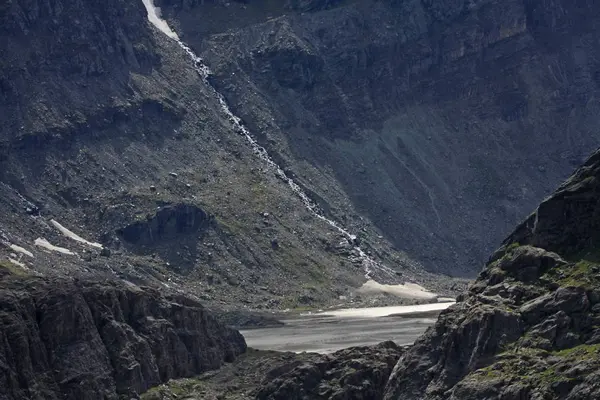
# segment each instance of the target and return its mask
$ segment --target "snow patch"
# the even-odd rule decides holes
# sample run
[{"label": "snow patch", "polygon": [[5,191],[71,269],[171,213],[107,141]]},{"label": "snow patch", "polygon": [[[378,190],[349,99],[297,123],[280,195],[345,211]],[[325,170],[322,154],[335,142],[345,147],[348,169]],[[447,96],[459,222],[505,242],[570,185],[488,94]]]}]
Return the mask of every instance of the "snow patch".
[{"label": "snow patch", "polygon": [[102,249],[103,247],[100,243],[90,242],[82,238],[73,232],[63,226],[58,222],[52,219],[50,222],[54,225],[54,227],[58,229],[62,234],[71,239],[84,244],[94,247]]},{"label": "snow patch", "polygon": [[34,256],[31,252],[20,246],[13,244],[8,244],[9,249],[10,248],[14,251],[21,254],[26,255],[32,258],[34,258]]},{"label": "snow patch", "polygon": [[148,20],[157,28],[169,37],[176,40],[179,40],[178,36],[168,25],[165,20],[161,19],[161,11],[159,7],[155,7],[152,0],[142,0],[148,14]]},{"label": "snow patch", "polygon": [[408,283],[397,285],[391,285],[381,284],[372,280],[368,280],[363,286],[356,291],[363,294],[374,294],[385,293],[393,295],[397,297],[409,299],[423,299],[432,300],[437,299],[437,294],[428,291],[420,285],[413,283]]},{"label": "snow patch", "polygon": [[12,258],[8,258],[8,261],[15,265],[16,265],[24,269],[26,269],[26,265],[23,263]]},{"label": "snow patch", "polygon": [[435,303],[433,304],[427,304],[408,306],[395,306],[383,307],[365,308],[343,309],[323,312],[315,315],[325,315],[346,318],[374,318],[407,314],[419,313],[419,312],[442,311],[455,303]]},{"label": "snow patch", "polygon": [[35,245],[46,249],[47,250],[56,252],[69,255],[75,255],[75,253],[74,253],[68,249],[56,246],[53,245],[43,238],[37,238],[34,243]]}]

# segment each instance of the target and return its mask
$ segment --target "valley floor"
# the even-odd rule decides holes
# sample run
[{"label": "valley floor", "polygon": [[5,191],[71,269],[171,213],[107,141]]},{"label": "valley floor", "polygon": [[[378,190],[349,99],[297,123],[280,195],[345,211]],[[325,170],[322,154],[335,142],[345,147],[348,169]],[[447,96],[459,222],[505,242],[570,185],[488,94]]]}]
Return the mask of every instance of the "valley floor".
[{"label": "valley floor", "polygon": [[[253,348],[263,350],[289,351],[298,353],[303,352],[329,353],[353,346],[370,346],[386,341],[393,341],[399,345],[410,345],[430,326],[434,324],[440,310],[447,308],[454,303],[438,303],[413,306],[384,307],[340,310],[313,314],[306,314],[283,320],[284,326],[245,330],[241,331],[248,345]],[[408,317],[398,316],[406,313]]]}]

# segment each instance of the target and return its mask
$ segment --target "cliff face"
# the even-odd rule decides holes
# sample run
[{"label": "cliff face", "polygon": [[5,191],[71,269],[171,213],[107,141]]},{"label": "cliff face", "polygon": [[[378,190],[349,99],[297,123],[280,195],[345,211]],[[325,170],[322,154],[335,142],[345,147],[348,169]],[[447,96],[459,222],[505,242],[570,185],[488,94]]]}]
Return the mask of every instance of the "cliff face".
[{"label": "cliff face", "polygon": [[160,2],[180,35],[206,58],[214,72],[213,82],[261,140],[308,187],[318,194],[326,208],[339,219],[353,219],[346,207],[351,203],[397,246],[433,270],[456,274],[474,274],[502,237],[591,152],[598,142],[598,51],[600,8],[588,1],[487,0],[471,1],[341,1],[237,2],[164,0]]},{"label": "cliff face", "polygon": [[219,368],[224,362],[232,360],[247,349],[244,340],[239,333],[221,325],[199,304],[182,296],[163,296],[155,290],[123,285],[35,279],[23,281],[3,280],[0,292],[0,398],[8,399],[116,399],[120,396],[133,396],[170,379],[196,375],[205,371]]},{"label": "cliff face", "polygon": [[600,397],[600,267],[598,256],[598,230],[600,203],[599,181],[600,175],[600,153],[597,152],[564,184],[550,197],[513,233],[490,259],[485,269],[456,306],[442,313],[436,325],[419,340],[398,363],[387,386],[385,399],[542,399],[590,399]]}]

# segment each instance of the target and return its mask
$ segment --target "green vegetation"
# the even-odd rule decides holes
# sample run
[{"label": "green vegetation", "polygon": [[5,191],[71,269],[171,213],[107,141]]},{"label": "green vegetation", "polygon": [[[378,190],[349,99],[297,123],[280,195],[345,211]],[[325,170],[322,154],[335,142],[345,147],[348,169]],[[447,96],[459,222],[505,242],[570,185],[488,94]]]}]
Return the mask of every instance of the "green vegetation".
[{"label": "green vegetation", "polygon": [[140,396],[142,400],[154,400],[177,399],[195,392],[198,392],[202,390],[204,386],[204,382],[198,378],[188,378],[184,379],[172,380],[165,384],[152,388]]},{"label": "green vegetation", "polygon": [[590,359],[596,359],[600,358],[600,344],[587,345],[584,344],[571,348],[552,353],[565,358],[570,358],[579,360]]},{"label": "green vegetation", "polygon": [[517,242],[514,242],[512,243],[506,247],[506,253],[508,253],[513,251],[519,247],[521,247],[521,244]]},{"label": "green vegetation", "polygon": [[15,264],[8,260],[0,260],[0,276],[4,275],[23,276],[27,276],[29,275],[27,271],[21,267]]},{"label": "green vegetation", "polygon": [[216,216],[215,218],[218,225],[220,227],[228,234],[235,237],[236,236],[243,235],[245,231],[249,227],[240,219],[234,219],[236,218],[229,219],[225,219],[220,216]]},{"label": "green vegetation", "polygon": [[562,286],[573,286],[589,288],[598,287],[600,284],[600,274],[597,272],[600,271],[600,265],[589,261],[584,260],[576,263],[570,263],[566,265],[554,268],[546,273],[542,278],[549,281],[554,282]]},{"label": "green vegetation", "polygon": [[[514,382],[521,382],[531,386],[549,386],[557,382],[564,382],[579,379],[583,377],[566,377],[563,372],[575,364],[587,361],[600,363],[600,344],[588,345],[581,345],[568,349],[557,351],[548,351],[532,348],[522,348],[514,344],[509,350],[497,355],[495,363],[475,371],[469,375],[469,379],[480,380],[492,380],[496,379]],[[550,357],[554,358],[552,362],[546,362]],[[596,368],[589,368],[590,372]]]}]

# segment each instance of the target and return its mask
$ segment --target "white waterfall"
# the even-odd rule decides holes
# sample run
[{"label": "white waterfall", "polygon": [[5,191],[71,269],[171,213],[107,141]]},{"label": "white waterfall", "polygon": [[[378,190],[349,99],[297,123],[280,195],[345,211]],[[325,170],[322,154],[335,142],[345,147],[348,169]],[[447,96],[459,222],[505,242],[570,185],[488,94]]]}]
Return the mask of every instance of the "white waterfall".
[{"label": "white waterfall", "polygon": [[148,21],[177,43],[192,59],[195,69],[202,78],[218,100],[224,112],[239,134],[244,136],[255,154],[274,170],[277,176],[287,183],[291,189],[303,202],[306,208],[312,212],[316,217],[324,221],[341,233],[348,241],[354,245],[355,258],[361,262],[367,279],[371,279],[375,270],[394,277],[395,271],[379,263],[369,256],[358,246],[354,244],[356,237],[336,222],[324,216],[315,202],[311,200],[308,196],[296,182],[285,174],[282,168],[273,161],[265,148],[256,141],[238,117],[233,114],[222,95],[209,83],[207,78],[211,73],[209,68],[200,57],[195,54],[192,49],[180,40],[177,35],[160,16],[160,9],[155,7],[152,0],[142,0],[148,12]]}]

